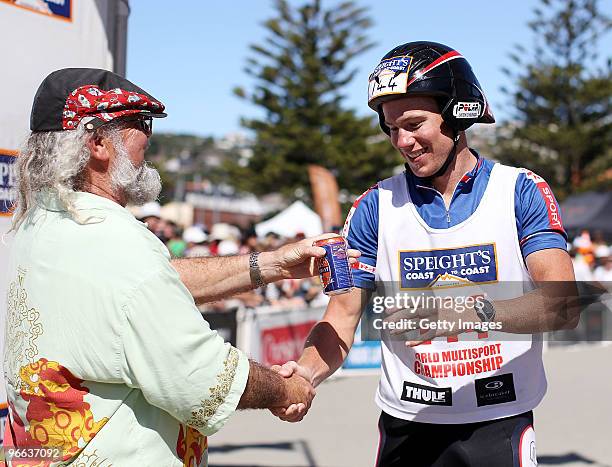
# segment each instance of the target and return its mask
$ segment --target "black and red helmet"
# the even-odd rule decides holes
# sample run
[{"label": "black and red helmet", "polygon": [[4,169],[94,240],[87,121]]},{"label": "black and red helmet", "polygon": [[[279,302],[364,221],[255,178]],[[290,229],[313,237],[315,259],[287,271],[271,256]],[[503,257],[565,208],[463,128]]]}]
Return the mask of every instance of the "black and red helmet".
[{"label": "black and red helmet", "polygon": [[484,93],[467,60],[458,52],[442,44],[424,41],[406,43],[395,48],[385,55],[369,77],[368,96],[368,105],[379,114],[380,125],[384,132],[389,134],[389,129],[385,123],[382,108],[382,103],[410,95],[421,95],[434,97],[437,101],[444,121],[455,131],[463,131],[475,123],[494,123],[495,121]]}]

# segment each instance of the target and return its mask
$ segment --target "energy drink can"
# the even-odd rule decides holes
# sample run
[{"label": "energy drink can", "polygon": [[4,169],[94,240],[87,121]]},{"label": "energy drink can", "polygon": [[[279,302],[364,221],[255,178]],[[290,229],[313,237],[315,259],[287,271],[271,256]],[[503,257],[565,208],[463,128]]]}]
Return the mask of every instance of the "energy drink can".
[{"label": "energy drink can", "polygon": [[345,293],[351,290],[354,286],[352,274],[348,259],[346,243],[344,237],[338,236],[327,239],[316,241],[312,245],[324,248],[326,251],[326,255],[318,260],[319,273],[324,289],[324,293],[328,295],[337,295]]}]

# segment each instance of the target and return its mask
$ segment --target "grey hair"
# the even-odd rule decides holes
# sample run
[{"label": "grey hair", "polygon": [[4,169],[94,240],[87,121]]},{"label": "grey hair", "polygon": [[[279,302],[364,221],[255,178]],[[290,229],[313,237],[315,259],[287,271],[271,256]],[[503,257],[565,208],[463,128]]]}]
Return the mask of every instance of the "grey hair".
[{"label": "grey hair", "polygon": [[[93,135],[86,131],[83,124],[73,130],[41,132],[32,132],[25,141],[22,146],[16,161],[17,197],[12,223],[12,230],[17,230],[27,214],[37,203],[36,195],[44,190],[48,190],[56,194],[61,204],[76,222],[85,223],[75,208],[73,197],[74,192],[81,190],[84,182],[85,168],[90,158],[90,152],[86,144]],[[109,125],[104,130],[104,134],[111,134],[119,131],[119,125]]]},{"label": "grey hair", "polygon": [[30,134],[23,144],[16,161],[17,191],[16,207],[13,216],[12,229],[16,230],[22,222],[29,210],[37,204],[36,194],[43,190],[54,191],[65,208],[74,217],[78,217],[71,198],[74,191],[78,190],[82,182],[83,170],[89,159],[90,154],[86,144],[89,136],[82,125],[75,130],[65,131],[34,132]]}]

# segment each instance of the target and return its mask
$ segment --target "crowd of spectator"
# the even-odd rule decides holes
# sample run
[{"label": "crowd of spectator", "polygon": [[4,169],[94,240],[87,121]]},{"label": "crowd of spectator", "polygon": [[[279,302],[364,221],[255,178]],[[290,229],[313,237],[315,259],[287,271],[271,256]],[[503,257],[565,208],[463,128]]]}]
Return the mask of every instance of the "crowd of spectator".
[{"label": "crowd of spectator", "polygon": [[[172,256],[176,258],[189,257],[205,257],[247,254],[257,251],[261,252],[276,249],[286,243],[294,242],[303,239],[304,235],[300,233],[290,238],[284,238],[273,232],[269,232],[263,237],[258,237],[254,229],[242,230],[235,226],[225,223],[218,223],[209,227],[198,224],[183,228],[173,221],[163,218],[156,202],[143,207],[137,215],[158,238],[166,245]],[[319,279],[313,278],[296,280],[292,279],[283,280],[249,292],[245,292],[229,299],[200,306],[201,312],[222,311],[244,306],[251,308],[266,306],[285,310],[324,306],[327,304],[328,298],[322,291]]]},{"label": "crowd of spectator", "polygon": [[570,253],[574,267],[575,274],[578,281],[595,281],[603,283],[612,283],[612,247],[605,240],[604,235],[600,232],[596,232],[592,235],[588,230],[583,230],[575,237],[569,247]]},{"label": "crowd of spectator", "polygon": [[[598,294],[601,286],[612,293],[612,247],[601,232],[591,232],[585,229],[575,236],[568,245],[568,250],[572,259],[576,280],[580,282],[578,289],[583,298],[593,298],[593,293]],[[609,294],[599,297],[600,301],[583,308],[579,323],[576,328],[555,332],[556,339],[551,340],[552,345],[563,345],[573,342],[599,342],[612,339],[612,321],[609,317],[612,309]]]},{"label": "crowd of spectator", "polygon": [[[174,222],[162,217],[158,206],[156,202],[150,206],[145,206],[141,211],[140,218],[148,227],[167,247],[173,257],[203,257],[248,254],[255,251],[267,251],[275,249],[286,243],[297,241],[305,237],[300,233],[291,238],[284,238],[273,232],[269,232],[263,237],[258,237],[254,229],[242,230],[235,226],[224,223],[218,223],[209,227],[198,224],[183,228]],[[253,308],[264,306],[286,310],[325,306],[329,298],[323,292],[318,278],[296,280],[283,280],[253,291],[246,292],[227,300],[203,305],[201,311],[221,311],[243,306]],[[612,246],[607,243],[601,232],[591,233],[587,230],[582,230],[568,245],[577,280],[587,282],[594,281],[612,284]]]}]

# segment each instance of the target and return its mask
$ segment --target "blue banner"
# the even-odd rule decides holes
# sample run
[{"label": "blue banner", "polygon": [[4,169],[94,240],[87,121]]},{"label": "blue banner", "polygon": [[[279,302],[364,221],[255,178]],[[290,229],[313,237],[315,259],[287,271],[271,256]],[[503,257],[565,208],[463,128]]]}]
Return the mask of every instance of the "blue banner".
[{"label": "blue banner", "polygon": [[39,13],[62,19],[71,20],[72,18],[72,0],[45,0],[33,1],[35,0],[15,2],[17,0],[0,0],[1,1],[12,5]]},{"label": "blue banner", "polygon": [[362,341],[354,343],[343,365],[343,369],[379,369],[381,365],[381,345],[380,341]]},{"label": "blue banner", "polygon": [[342,367],[343,369],[379,369],[381,365],[381,344],[379,340],[373,341],[361,341],[361,324],[357,328],[353,345]]},{"label": "blue banner", "polygon": [[46,3],[50,9],[53,15],[63,17],[67,19],[71,19],[71,0],[45,0],[45,4]]},{"label": "blue banner", "polygon": [[4,440],[4,436],[6,425],[8,421],[8,405],[5,403],[0,403],[0,443],[3,444]]},{"label": "blue banner", "polygon": [[401,286],[403,290],[446,286],[454,287],[476,283],[489,283],[497,281],[497,260],[495,244],[486,244],[465,246],[447,249],[416,251],[399,251],[399,273],[401,280]]},{"label": "blue banner", "polygon": [[17,196],[16,187],[16,182],[15,165],[16,157],[0,150],[0,216],[5,215],[3,216],[11,215],[11,208]]}]

